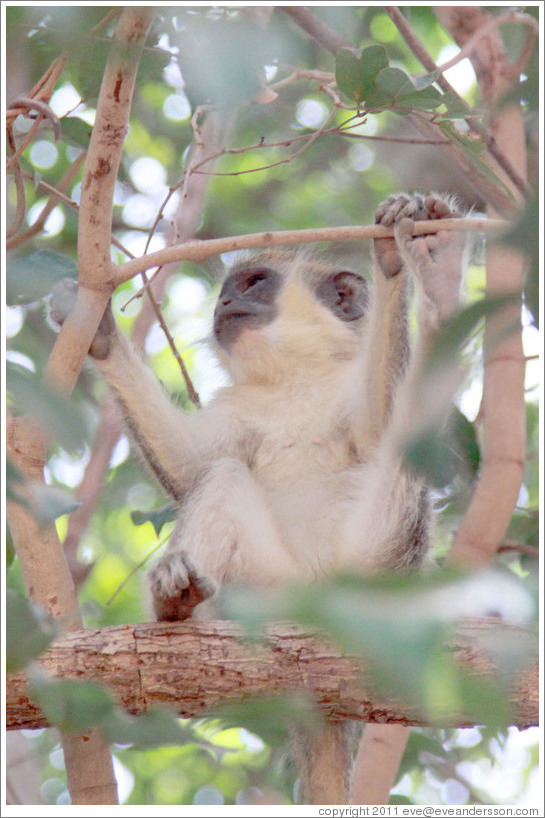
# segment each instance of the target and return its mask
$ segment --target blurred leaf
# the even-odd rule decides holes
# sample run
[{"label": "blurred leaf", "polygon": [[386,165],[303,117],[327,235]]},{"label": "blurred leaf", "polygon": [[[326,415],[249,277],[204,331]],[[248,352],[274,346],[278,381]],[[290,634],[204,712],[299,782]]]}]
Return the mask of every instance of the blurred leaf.
[{"label": "blurred leaf", "polygon": [[452,406],[447,424],[439,427],[428,427],[407,442],[404,452],[406,461],[417,473],[425,478],[427,483],[437,489],[443,489],[458,476],[470,481],[476,476],[480,463],[480,453],[474,426],[456,406]]},{"label": "blurred leaf", "polygon": [[[68,116],[61,120],[63,135],[68,143],[87,149],[89,145],[92,130],[92,126],[82,119],[76,116]],[[76,277],[76,273],[66,273],[71,277]]]},{"label": "blurred leaf", "polygon": [[461,349],[473,332],[481,320],[508,306],[517,303],[517,297],[513,295],[502,295],[500,296],[486,297],[469,305],[445,320],[435,338],[432,346],[428,353],[426,364],[427,374],[431,375],[435,369],[439,370],[456,359]]},{"label": "blurred leaf", "polygon": [[257,697],[246,698],[240,702],[230,702],[220,705],[216,710],[218,716],[227,726],[242,727],[260,736],[270,743],[279,744],[286,741],[288,734],[288,727],[293,727],[299,724],[307,729],[318,728],[323,722],[323,718],[309,696],[298,693],[265,698]]},{"label": "blurred leaf", "polygon": [[9,458],[6,461],[6,499],[12,499],[24,504],[26,501],[22,497],[19,489],[23,488],[27,481],[25,476],[22,473],[12,462]]},{"label": "blurred leaf", "polygon": [[87,435],[87,430],[82,414],[76,407],[73,401],[66,400],[47,387],[38,375],[21,366],[8,362],[6,366],[6,373],[7,391],[21,412],[27,413],[47,435],[57,441],[68,451],[80,450]]},{"label": "blurred leaf", "polygon": [[426,754],[443,758],[448,756],[440,741],[431,735],[423,733],[420,729],[413,729],[410,733],[406,750],[399,768],[397,779],[398,780],[413,768],[418,766],[421,762],[421,754]]},{"label": "blurred leaf", "polygon": [[53,618],[42,609],[20,595],[11,588],[6,588],[6,670],[9,674],[23,668],[42,653],[53,640],[59,631],[58,625]]},{"label": "blurred leaf", "polygon": [[16,257],[8,262],[7,269],[6,292],[6,301],[9,306],[17,304],[26,304],[38,301],[48,294],[55,283],[63,277],[77,278],[78,272],[77,262],[71,257],[52,250],[40,250],[28,255]]},{"label": "blurred leaf", "polygon": [[213,21],[194,14],[183,18],[183,29],[179,34],[179,60],[185,84],[185,92],[193,107],[204,104],[211,104],[229,107],[250,101],[259,91],[265,78],[263,67],[274,60],[276,44],[272,35],[261,28],[246,17],[222,17]]},{"label": "blurred leaf", "polygon": [[484,160],[479,155],[484,149],[484,145],[476,139],[469,138],[463,134],[448,120],[442,120],[437,123],[444,136],[446,136],[453,144],[461,149],[468,160],[482,173],[513,200],[513,195],[500,178],[495,174]]},{"label": "blurred leaf", "polygon": [[475,477],[479,470],[481,458],[477,435],[474,423],[470,422],[464,414],[455,406],[453,406],[450,414],[447,428],[452,437],[454,448],[460,459],[463,463],[468,473],[470,478]]},{"label": "blurred leaf", "polygon": [[447,92],[442,94],[441,101],[446,107],[446,113],[448,118],[451,119],[463,118],[467,116],[472,112],[467,104],[454,93]]},{"label": "blurred leaf", "polygon": [[[300,586],[270,594],[261,592],[225,594],[223,604],[227,617],[240,619],[255,630],[261,617],[261,625],[270,620],[296,621],[329,634],[345,652],[364,658],[366,678],[376,689],[416,704],[428,718],[444,722],[461,716],[503,723],[507,716],[504,686],[499,674],[494,680],[476,680],[456,663],[453,655],[444,651],[454,624],[468,616],[486,616],[501,610],[505,616],[531,616],[536,607],[534,600],[522,583],[513,576],[495,571],[469,575],[444,571],[430,576],[385,576],[369,578],[338,576],[311,586]],[[532,648],[525,644],[523,653],[527,658]],[[496,660],[501,653],[501,645],[496,645]]]},{"label": "blurred leaf", "polygon": [[39,668],[35,666],[30,669],[29,676],[29,692],[31,697],[44,713],[50,723],[60,729],[70,732],[82,732],[99,723],[106,718],[110,719],[116,705],[113,697],[106,689],[95,683],[58,679],[49,677]]},{"label": "blurred leaf", "polygon": [[137,716],[131,716],[123,710],[117,708],[109,714],[107,720],[101,720],[99,726],[104,739],[109,743],[130,744],[139,748],[148,748],[183,744],[194,740],[193,730],[182,725],[178,716],[171,710],[165,707],[153,707],[141,715]]},{"label": "blurred leaf", "polygon": [[513,225],[499,241],[503,244],[517,248],[525,254],[529,260],[530,266],[526,279],[524,292],[525,298],[525,304],[531,313],[535,326],[539,329],[539,249],[540,229],[539,225],[540,203],[537,194],[532,194],[526,202],[522,211]]},{"label": "blurred leaf", "polygon": [[131,519],[134,525],[139,526],[151,521],[154,528],[156,535],[159,536],[164,525],[167,523],[177,519],[179,512],[178,506],[170,503],[160,508],[154,509],[148,512],[144,512],[137,510],[131,512]]},{"label": "blurred leaf", "polygon": [[31,495],[30,510],[37,522],[42,525],[50,522],[65,514],[69,514],[79,507],[81,503],[79,499],[75,497],[73,492],[61,486],[51,485],[45,485],[39,482],[29,481],[28,486]]}]

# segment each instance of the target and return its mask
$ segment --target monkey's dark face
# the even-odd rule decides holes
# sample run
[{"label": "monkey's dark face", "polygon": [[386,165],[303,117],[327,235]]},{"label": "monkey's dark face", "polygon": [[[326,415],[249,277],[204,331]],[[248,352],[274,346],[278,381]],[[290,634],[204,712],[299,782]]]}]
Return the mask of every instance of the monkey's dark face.
[{"label": "monkey's dark face", "polygon": [[361,346],[362,319],[367,309],[368,295],[366,280],[350,272],[333,270],[328,263],[309,254],[275,250],[236,265],[226,278],[220,293],[214,315],[214,336],[218,358],[236,383],[256,384],[285,382],[325,371],[339,362],[353,359]]},{"label": "monkey's dark face", "polygon": [[226,279],[222,287],[214,313],[214,334],[217,341],[224,350],[229,350],[239,337],[242,332],[248,329],[258,329],[272,322],[277,314],[277,297],[282,284],[282,276],[271,267],[246,265],[234,269]]}]

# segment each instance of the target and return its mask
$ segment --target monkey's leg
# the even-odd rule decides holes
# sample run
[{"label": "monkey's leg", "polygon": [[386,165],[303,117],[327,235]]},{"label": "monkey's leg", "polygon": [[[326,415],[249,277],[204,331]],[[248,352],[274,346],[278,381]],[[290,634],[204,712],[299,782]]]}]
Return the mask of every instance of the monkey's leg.
[{"label": "monkey's leg", "polygon": [[206,592],[229,579],[262,587],[294,579],[301,570],[283,543],[265,494],[255,481],[247,467],[239,461],[229,458],[223,458],[210,465],[184,501],[179,519],[164,557],[151,569],[150,578],[155,608],[159,618],[184,618],[191,615],[191,608],[207,597],[199,596],[203,586]]},{"label": "monkey's leg", "polygon": [[299,801],[303,804],[345,805],[349,803],[349,794],[356,743],[360,730],[359,725],[347,720],[338,722],[329,721],[324,725],[313,730],[301,728],[290,728],[291,739],[295,763],[300,776],[300,794]]}]

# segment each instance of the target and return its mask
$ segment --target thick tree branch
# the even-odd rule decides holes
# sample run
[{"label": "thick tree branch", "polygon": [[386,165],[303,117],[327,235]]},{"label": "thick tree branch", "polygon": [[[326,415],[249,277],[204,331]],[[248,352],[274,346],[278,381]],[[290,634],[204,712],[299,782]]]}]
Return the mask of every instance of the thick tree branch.
[{"label": "thick tree branch", "polygon": [[[199,716],[216,709],[223,703],[253,696],[269,696],[305,690],[313,697],[324,715],[337,718],[351,718],[369,722],[406,725],[427,723],[416,706],[369,692],[363,680],[361,663],[298,627],[287,625],[270,627],[263,645],[241,641],[241,628],[230,622],[216,622],[150,623],[71,632],[58,639],[39,660],[43,669],[58,678],[100,682],[105,685],[125,708],[136,715],[154,705],[168,705],[183,717]],[[477,677],[498,676],[503,669],[495,667],[479,645],[494,636],[516,640],[529,634],[528,629],[508,626],[500,620],[483,619],[464,621],[447,647],[466,670]],[[28,700],[26,674],[22,672],[10,675],[7,687],[7,729],[36,728],[46,725],[42,713]],[[522,669],[510,691],[514,723],[523,726],[536,724],[538,716],[537,663]],[[443,726],[463,726],[473,722],[463,713],[456,713],[441,721]]]},{"label": "thick tree branch", "polygon": [[[483,420],[484,442],[482,464],[474,495],[465,517],[456,533],[448,559],[452,563],[471,565],[486,565],[494,556],[504,536],[516,504],[523,476],[526,449],[524,380],[525,371],[519,303],[487,318],[483,345],[484,359],[483,396],[480,414]],[[513,81],[512,68],[498,31],[494,28],[481,41],[482,47],[471,56],[490,115],[490,130],[496,142],[522,177],[526,176],[526,147],[523,118],[519,104],[512,103],[496,110],[497,103],[510,89]],[[526,263],[522,254],[510,247],[493,244],[487,248],[487,293],[493,296],[522,291]],[[489,12],[477,7],[440,7],[436,9],[437,16],[461,47],[492,18]],[[487,215],[495,217],[495,210],[489,206]],[[518,193],[513,188],[513,195],[520,200]]]},{"label": "thick tree branch", "polygon": [[[110,241],[113,192],[127,126],[139,54],[153,16],[151,8],[126,8],[122,11],[104,76],[83,179],[79,229],[80,295],[74,311],[65,324],[47,364],[45,377],[61,394],[70,395],[112,290],[111,279]],[[26,508],[16,503],[9,503],[8,518],[16,549],[31,599],[39,603],[55,616],[63,618],[68,627],[82,627],[73,580],[54,525],[41,529]],[[117,804],[117,789],[110,752],[96,730],[83,734],[61,734],[72,804]],[[48,443],[46,437],[26,418],[10,419],[8,427],[9,454],[25,475],[41,481]]]},{"label": "thick tree branch", "polygon": [[111,52],[105,69],[82,182],[78,237],[79,288],[75,307],[63,326],[51,354],[46,370],[46,376],[63,394],[70,394],[76,381],[101,318],[114,288],[110,243],[114,190],[126,134],[140,53],[153,16],[153,9],[144,7],[124,7],[117,26]]}]

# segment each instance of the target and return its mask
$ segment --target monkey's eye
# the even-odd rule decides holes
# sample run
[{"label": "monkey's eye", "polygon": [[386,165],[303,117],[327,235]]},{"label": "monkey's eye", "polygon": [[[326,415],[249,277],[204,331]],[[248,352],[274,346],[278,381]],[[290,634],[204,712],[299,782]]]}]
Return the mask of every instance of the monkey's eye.
[{"label": "monkey's eye", "polygon": [[242,292],[246,292],[267,279],[267,275],[262,272],[258,272],[247,277],[241,284],[241,288]]}]

